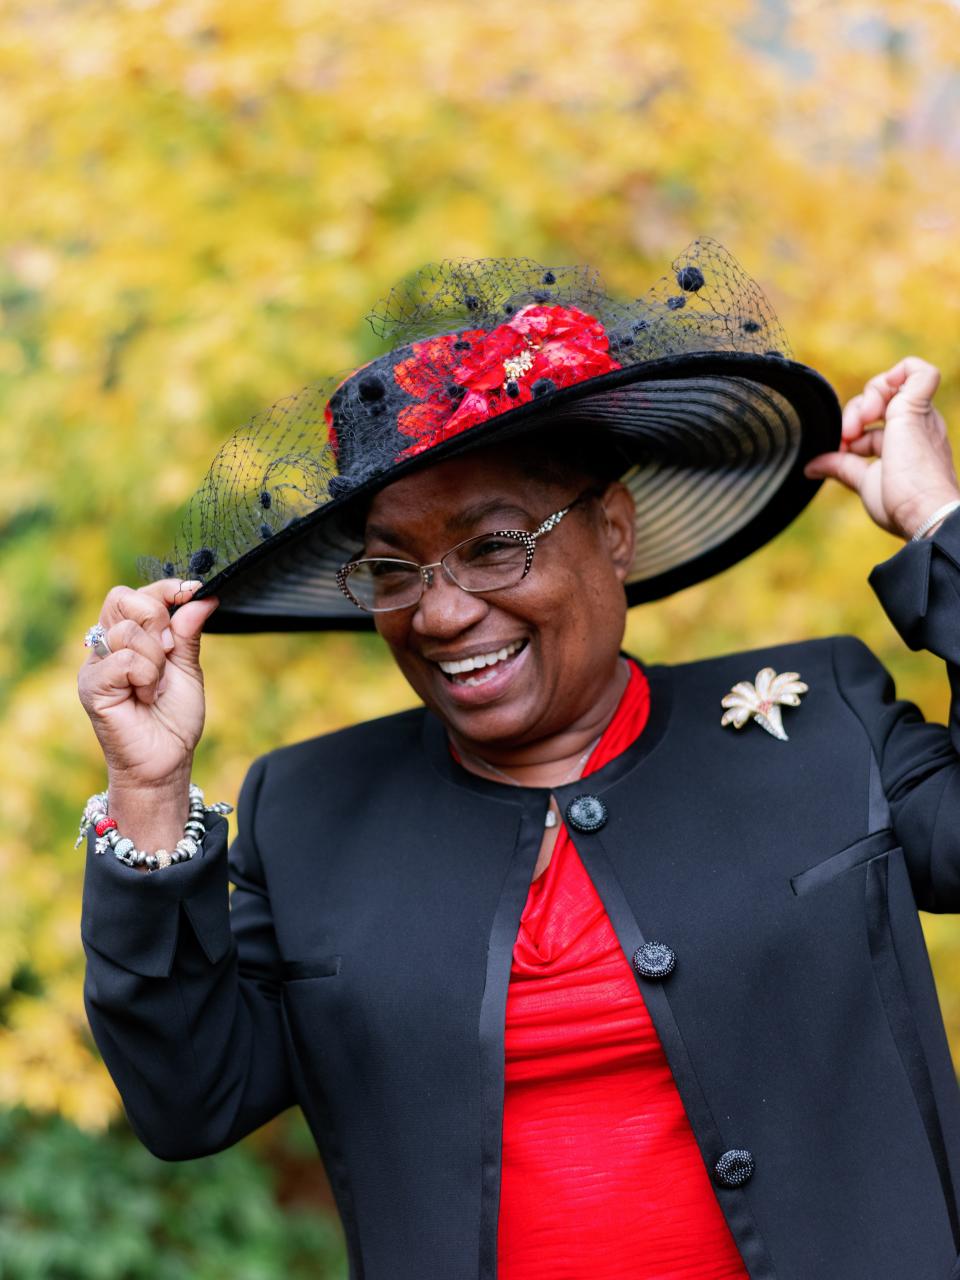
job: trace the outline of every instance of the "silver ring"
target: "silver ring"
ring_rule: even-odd
[[[112,652],[107,641],[104,627],[98,622],[87,631],[84,638],[84,646],[91,648],[98,657],[106,657]]]

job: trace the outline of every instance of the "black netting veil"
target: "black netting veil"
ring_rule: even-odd
[[[199,578],[222,602],[206,626],[211,631],[257,631],[369,626],[371,621],[336,589],[335,568],[359,549],[341,513],[398,476],[468,448],[534,432],[548,450],[552,428],[605,434],[629,462],[624,474],[638,508],[638,552],[627,592],[632,601],[655,598],[726,567],[768,539],[803,507],[818,486],[801,478],[802,461],[836,442],[840,414],[833,392],[817,373],[792,360],[782,328],[762,291],[722,246],[703,237],[693,242],[654,286],[633,300],[614,299],[588,266],[547,267],[525,258],[445,261],[423,267],[394,287],[366,318],[386,349],[365,366],[315,382],[258,414],[226,440],[184,511],[169,553],[137,560],[142,580]]]
[[[612,349],[636,362],[686,350],[719,349],[788,354],[786,338],[768,300],[731,254],[716,242],[704,237],[693,242],[672,264],[672,270],[636,300],[618,302],[607,294],[595,269],[584,266],[546,268],[528,258],[449,261],[424,266],[396,286],[367,318],[375,334],[394,347],[437,333],[472,327],[493,328],[530,303],[573,305],[598,318],[608,331]]]

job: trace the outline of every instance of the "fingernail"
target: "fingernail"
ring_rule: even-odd
[[[185,591],[194,591],[203,585],[201,580],[188,580],[190,581],[181,582],[181,589]]]
[[[174,647],[175,642],[172,630],[168,627],[163,630],[161,639],[162,641],[163,648],[167,651]]]

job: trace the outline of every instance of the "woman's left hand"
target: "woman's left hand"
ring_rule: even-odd
[[[804,473],[811,478],[832,477],[858,493],[868,514],[883,529],[907,539],[942,506],[960,498],[960,490],[945,422],[931,401],[940,381],[939,369],[918,357],[909,355],[888,370],[869,379],[862,393],[853,397],[843,409],[841,450],[820,455],[808,462]]]

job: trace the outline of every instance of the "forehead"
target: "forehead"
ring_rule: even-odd
[[[549,514],[540,510],[556,488],[513,453],[484,450],[437,464],[396,481],[375,495],[367,511],[366,533],[425,528],[446,528],[454,532],[502,514]]]

